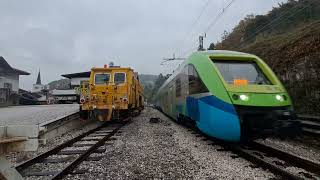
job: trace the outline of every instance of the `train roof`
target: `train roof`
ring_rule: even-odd
[[[157,96],[160,91],[164,87],[176,76],[179,69],[180,68],[184,67],[185,63],[188,63],[191,56],[215,56],[213,55],[222,56],[239,56],[251,58],[255,58],[258,57],[252,54],[235,51],[225,50],[207,50],[205,51],[198,51],[193,53],[181,64],[179,66],[174,72],[165,82],[159,89],[158,93],[157,92]]]
[[[115,66],[111,67],[106,67],[108,68],[100,67],[95,67],[90,70],[93,70],[101,71],[106,70],[129,70],[134,71],[130,68],[128,67],[124,67]]]
[[[225,50],[209,50],[205,51],[198,51],[193,53],[192,55],[197,54],[206,55],[210,56],[211,55],[215,55],[217,54],[222,55],[226,55],[226,56],[230,55],[235,56],[235,55],[244,56],[251,56],[249,57],[255,56],[255,55],[247,53],[235,51]]]

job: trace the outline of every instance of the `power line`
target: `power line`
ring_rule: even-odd
[[[261,28],[256,31],[249,36],[245,41],[241,42],[239,46],[240,46],[245,43],[247,42],[253,38],[260,32],[266,28],[271,25],[277,25],[286,20],[290,18],[299,13],[303,10],[310,6],[310,5],[311,4],[307,5],[301,8],[293,9],[297,7],[292,8],[288,13],[285,13],[280,16],[277,18],[266,24]],[[286,17],[285,16],[289,14],[290,14],[290,13],[292,14],[290,16]],[[292,13],[291,12],[294,10],[294,13]],[[273,23],[277,22],[278,23],[274,24]],[[260,25],[259,27],[261,27]]]
[[[227,10],[235,1],[236,0],[231,0],[227,5],[227,6],[222,9],[222,10],[214,19],[208,26],[205,30],[204,33],[206,34],[218,21]]]
[[[207,33],[218,21],[223,15],[227,10],[235,1],[236,0],[231,0],[221,11],[208,26],[205,30],[204,33],[204,34],[208,34]],[[196,43],[197,41],[198,43],[198,39],[196,39],[192,44]],[[183,56],[185,55],[184,53]],[[187,50],[186,52],[188,52]]]
[[[198,22],[203,14],[208,5],[209,5],[210,1],[211,0],[207,0],[207,1],[204,5],[199,15],[194,22],[191,27],[191,29],[187,35],[189,35],[193,30],[195,26]]]
[[[210,0],[207,0],[205,4],[202,7],[200,13],[190,27],[190,31],[188,31],[188,34],[187,32],[183,40],[181,41],[180,41],[179,45],[180,43],[183,44],[189,39],[190,35],[193,31],[200,19],[208,6],[210,2]]]

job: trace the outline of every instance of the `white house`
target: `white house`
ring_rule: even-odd
[[[13,104],[18,104],[19,100],[19,94],[18,96],[19,86],[19,76],[22,75],[30,75],[30,73],[11,67],[7,62],[1,55],[0,57],[0,106],[12,105]]]

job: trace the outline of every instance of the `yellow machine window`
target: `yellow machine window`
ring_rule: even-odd
[[[110,80],[110,74],[95,74],[95,84],[105,84],[109,82]]]
[[[248,61],[249,62],[233,61],[214,61],[214,62],[224,79],[228,84],[241,85],[253,84],[258,85],[270,85],[271,83],[256,63]]]
[[[114,82],[118,84],[120,83],[124,83],[125,81],[126,74],[124,73],[115,73],[114,76]]]

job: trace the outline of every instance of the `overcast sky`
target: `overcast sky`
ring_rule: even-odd
[[[205,0],[85,0],[0,0],[0,56],[4,57],[11,66],[31,73],[31,75],[20,77],[20,87],[29,90],[35,82],[38,71],[41,68],[42,82],[45,84],[61,78],[60,74],[87,71],[93,66],[98,67],[113,61],[115,65],[130,66],[141,74],[149,74],[170,73],[176,67],[179,62],[173,62],[160,66],[163,57],[171,57],[174,52],[178,56],[190,51],[197,46],[195,42],[199,34],[203,33],[208,26],[230,1],[231,0],[211,0],[197,23],[193,25],[207,1]],[[209,42],[219,41],[224,30],[230,31],[242,18],[249,14],[265,14],[280,3],[287,0],[235,0],[234,4],[230,7],[213,27],[207,33],[205,44],[206,48]]]

